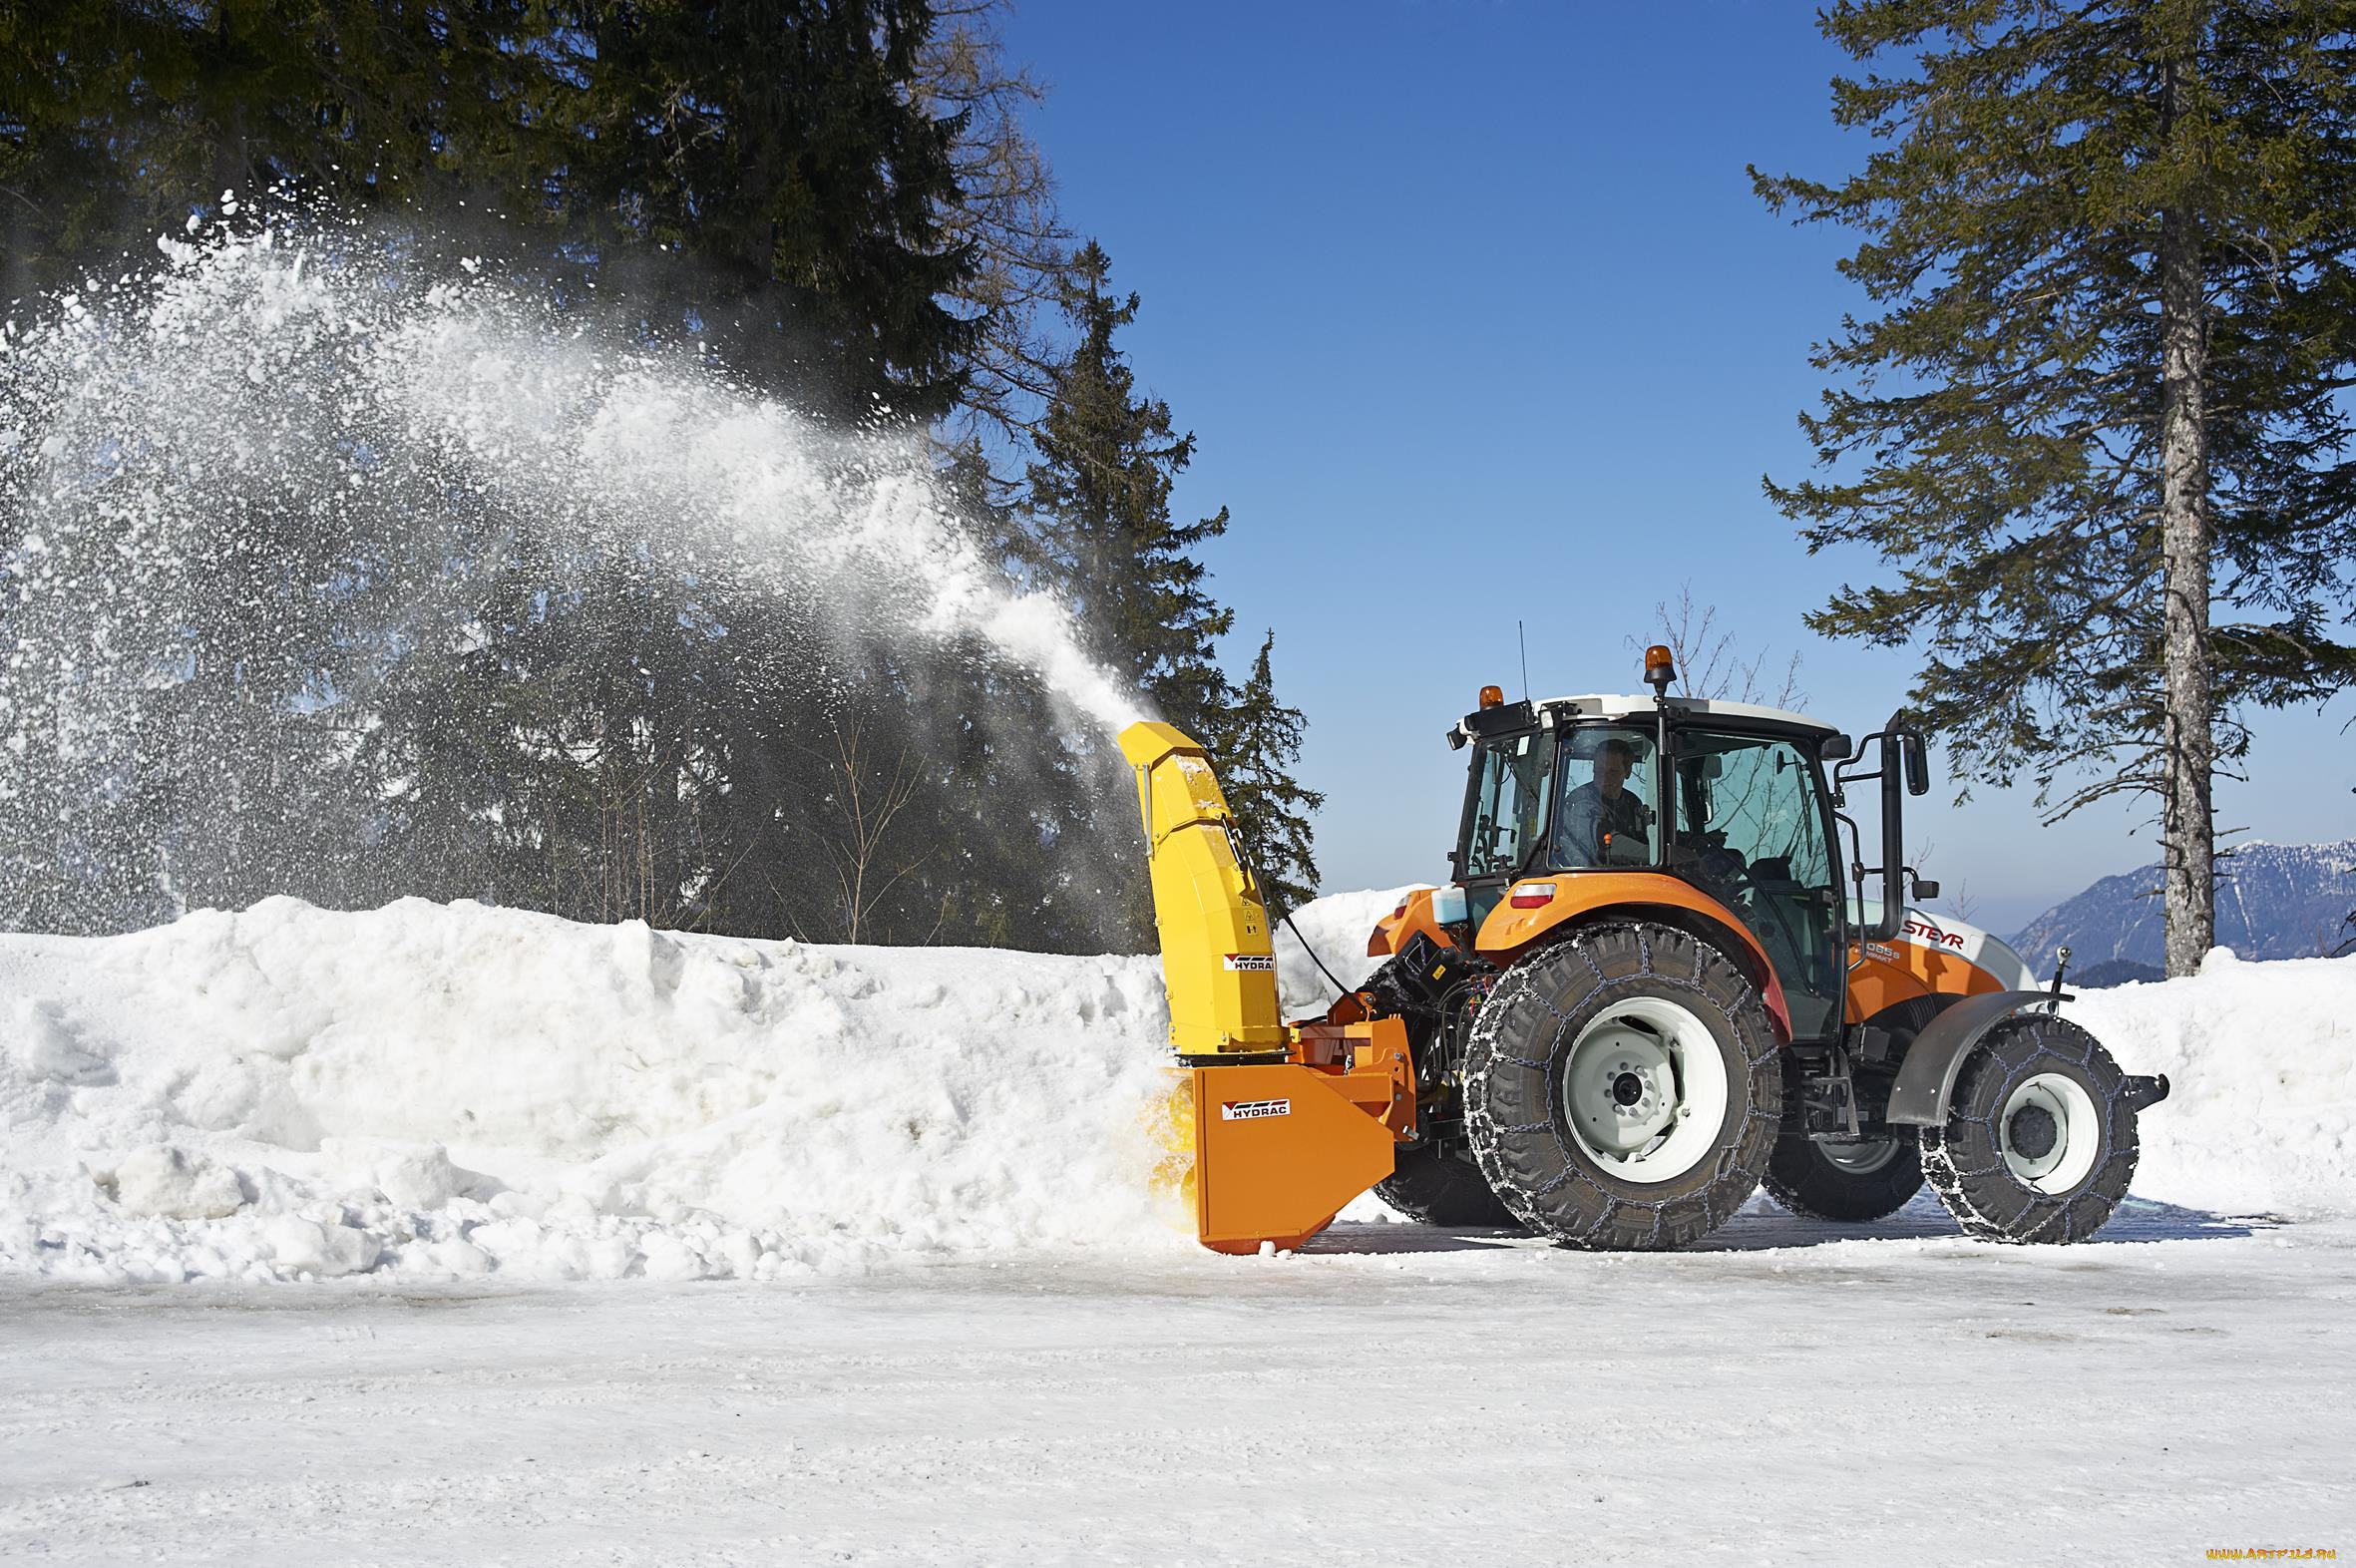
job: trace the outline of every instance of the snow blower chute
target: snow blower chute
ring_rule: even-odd
[[[1119,741],[1137,776],[1171,1020],[1170,1037],[1184,1080],[1173,1100],[1193,1162],[1182,1183],[1205,1247],[1247,1253],[1266,1243],[1289,1249],[1325,1228],[1349,1201],[1391,1174],[1395,1142],[1413,1135],[1416,1098],[1403,1025],[1398,1018],[1283,1022],[1267,911],[1257,880],[1239,849],[1233,819],[1203,748],[1167,723],[1137,723],[1123,731]]]

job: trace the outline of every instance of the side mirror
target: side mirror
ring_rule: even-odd
[[[1854,744],[1847,734],[1836,733],[1823,738],[1819,747],[1819,759],[1829,764],[1849,760],[1854,751]]]
[[[1924,899],[1936,899],[1940,893],[1940,883],[1934,880],[1917,877],[1913,881],[1914,896]]]
[[[1908,731],[1901,738],[1905,787],[1908,794],[1918,796],[1925,794],[1931,785],[1926,743],[1920,734]]]

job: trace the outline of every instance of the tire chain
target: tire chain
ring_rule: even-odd
[[[1487,1104],[1487,1073],[1465,1073],[1465,1123],[1482,1173],[1513,1216],[1534,1232],[1574,1246],[1593,1247],[1607,1234],[1625,1234],[1622,1217],[1640,1211],[1650,1216],[1640,1240],[1624,1244],[1630,1250],[1657,1250],[1695,1240],[1725,1224],[1749,1197],[1752,1189],[1714,1206],[1708,1193],[1654,1203],[1622,1198],[1608,1191],[1580,1166],[1556,1122],[1503,1124],[1496,1121]],[[1577,953],[1596,979],[1599,990],[1643,979],[1684,989],[1724,1016],[1742,1051],[1753,1084],[1760,1078],[1760,1067],[1781,1049],[1771,1030],[1745,1030],[1738,1019],[1755,999],[1756,985],[1710,945],[1683,932],[1676,933],[1694,949],[1692,974],[1674,975],[1656,968],[1651,933],[1658,929],[1642,923],[1614,923],[1583,928],[1549,949],[1549,958],[1566,949]],[[1560,1093],[1551,1062],[1507,1054],[1498,1045],[1499,1022],[1522,991],[1555,1019],[1554,1047],[1572,1021],[1536,985],[1537,964],[1516,964],[1494,984],[1472,1030],[1467,1060],[1492,1059],[1545,1073],[1549,1105]],[[1525,1193],[1505,1172],[1493,1145],[1497,1135],[1541,1126],[1551,1130],[1563,1168],[1549,1183]],[[1573,1178],[1596,1194],[1605,1207],[1581,1237],[1561,1237],[1539,1215],[1531,1199],[1548,1196]],[[1600,939],[1633,936],[1640,961],[1635,974],[1607,978],[1592,949]],[[1778,1118],[1767,1118],[1764,1138],[1755,1113],[1752,1126],[1720,1153],[1713,1183],[1730,1174],[1746,1141],[1758,1139],[1757,1161],[1762,1167]],[[1722,1004],[1704,984],[1713,957],[1742,982],[1731,1003]],[[1670,1233],[1671,1225],[1700,1218],[1699,1228]],[[1771,1076],[1779,1098],[1780,1067]],[[1764,1041],[1745,1038],[1747,1034],[1765,1035]]]
[[[2115,1151],[2114,1126],[2127,1086],[2099,1039],[2072,1021],[2047,1015],[2007,1018],[2009,1028],[1977,1049],[1999,1046],[2008,1038],[2026,1035],[2038,1040],[2038,1053],[2008,1071],[1984,1116],[1958,1116],[1951,1108],[1948,1125],[1923,1128],[1919,1145],[1925,1179],[1968,1236],[2005,1244],[2067,1243],[2086,1239],[2102,1228],[2124,1197],[2141,1157],[2131,1109],[2125,1151]],[[2022,1216],[2009,1225],[1972,1195],[1973,1185],[1996,1181],[2021,1186],[2004,1161],[2002,1134],[1995,1121],[2021,1083],[2047,1069],[2048,1062],[2081,1067],[2091,1081],[2080,1083],[2099,1104],[2103,1146],[2084,1184],[2067,1198],[2036,1193]],[[1966,1169],[1959,1161],[1960,1149],[1948,1136],[1948,1127],[1957,1124],[1984,1129],[1993,1154],[1989,1165]],[[1977,1065],[1967,1064],[1958,1092],[1978,1087],[1978,1075],[1990,1070],[1994,1056]],[[2116,1158],[2123,1162],[2116,1196],[2106,1196],[2101,1187]],[[2076,1052],[2055,1048],[2045,1037],[2057,1034],[2073,1037]]]

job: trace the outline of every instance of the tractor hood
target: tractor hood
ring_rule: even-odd
[[[1949,915],[1932,913],[1907,905],[1895,943],[1925,948],[1961,959],[1991,976],[2003,990],[2036,989],[2043,983],[2015,950],[1994,935]],[[1863,920],[1868,926],[1879,921],[1882,910],[1881,900],[1863,900]]]

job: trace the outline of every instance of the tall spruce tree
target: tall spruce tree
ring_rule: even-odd
[[[1292,911],[1315,897],[1318,879],[1310,814],[1323,807],[1324,794],[1302,787],[1293,776],[1306,724],[1302,713],[1277,701],[1271,666],[1274,632],[1267,631],[1248,677],[1210,739],[1218,758],[1222,790],[1236,815],[1266,893],[1278,911]]]
[[[0,280],[11,293],[74,281],[80,269],[123,250],[147,257],[158,232],[178,232],[191,213],[217,215],[223,191],[237,193],[239,222],[261,222],[273,194],[331,197],[353,208],[401,210],[452,221],[461,195],[515,193],[551,155],[543,140],[558,81],[545,7],[535,0],[45,0],[0,6]]]
[[[1092,240],[1073,259],[1061,303],[1075,334],[1074,345],[1054,373],[1052,394],[1033,440],[1039,459],[1028,468],[1028,499],[1049,581],[1065,588],[1084,616],[1097,653],[1154,703],[1164,718],[1191,733],[1203,734],[1228,704],[1231,689],[1215,657],[1215,642],[1232,628],[1233,612],[1217,605],[1205,587],[1207,570],[1193,552],[1228,528],[1228,511],[1189,525],[1173,521],[1169,503],[1174,481],[1192,459],[1194,437],[1175,433],[1166,401],[1138,394],[1133,372],[1113,339],[1136,318],[1139,297],[1110,292],[1108,255]]]
[[[2246,754],[2245,707],[2319,700],[2356,677],[2346,621],[2356,588],[2356,471],[2346,390],[2356,378],[2356,45],[2345,0],[1847,0],[1818,13],[1823,33],[1874,71],[1833,83],[1835,120],[1875,140],[1861,171],[1836,184],[1752,173],[1764,198],[1802,221],[1836,221],[1864,235],[1842,267],[1874,307],[1817,348],[1812,362],[1841,380],[1801,422],[1827,478],[1766,487],[1814,550],[1858,543],[1901,571],[1894,584],[1844,588],[1808,620],[1823,633],[1926,651],[1909,702],[1972,778],[2034,777],[2053,820],[2123,790],[2159,797],[2169,973],[2187,974],[2213,939],[2213,772]]]
[[[667,298],[682,316],[655,323],[669,332],[691,325],[742,374],[837,422],[920,422],[944,416],[959,398],[984,319],[950,307],[950,295],[975,277],[975,241],[946,231],[943,214],[963,204],[955,154],[963,123],[960,114],[935,115],[922,100],[917,77],[935,20],[924,0],[578,0],[583,97],[568,108],[579,117],[578,138],[559,182],[594,233],[697,264],[628,270],[635,293]]]

